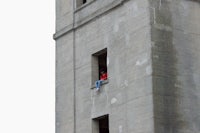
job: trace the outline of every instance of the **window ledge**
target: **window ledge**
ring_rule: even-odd
[[[109,82],[108,78],[107,80],[103,80],[101,85],[103,86],[104,85],[109,83]],[[92,85],[91,89],[97,88],[95,86],[95,85]]]

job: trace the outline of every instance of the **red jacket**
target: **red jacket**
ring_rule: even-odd
[[[100,77],[100,80],[107,80],[107,73],[103,73]]]

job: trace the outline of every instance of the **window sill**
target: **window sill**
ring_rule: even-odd
[[[109,82],[108,78],[107,80],[103,80],[101,85],[103,86],[104,85],[109,83]],[[97,88],[95,86],[95,85],[92,85],[91,89]]]

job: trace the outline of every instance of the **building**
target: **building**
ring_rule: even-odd
[[[200,39],[200,0],[56,0],[56,32],[53,37],[56,41],[56,133],[200,133]],[[95,81],[99,79],[99,72],[101,68],[108,72],[108,80],[105,80],[99,91],[94,88]]]

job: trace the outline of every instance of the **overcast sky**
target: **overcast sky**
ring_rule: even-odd
[[[55,116],[55,69],[55,43],[52,37],[55,27],[55,0],[1,0],[0,3],[0,71],[0,133],[55,133],[55,128],[54,124]]]

